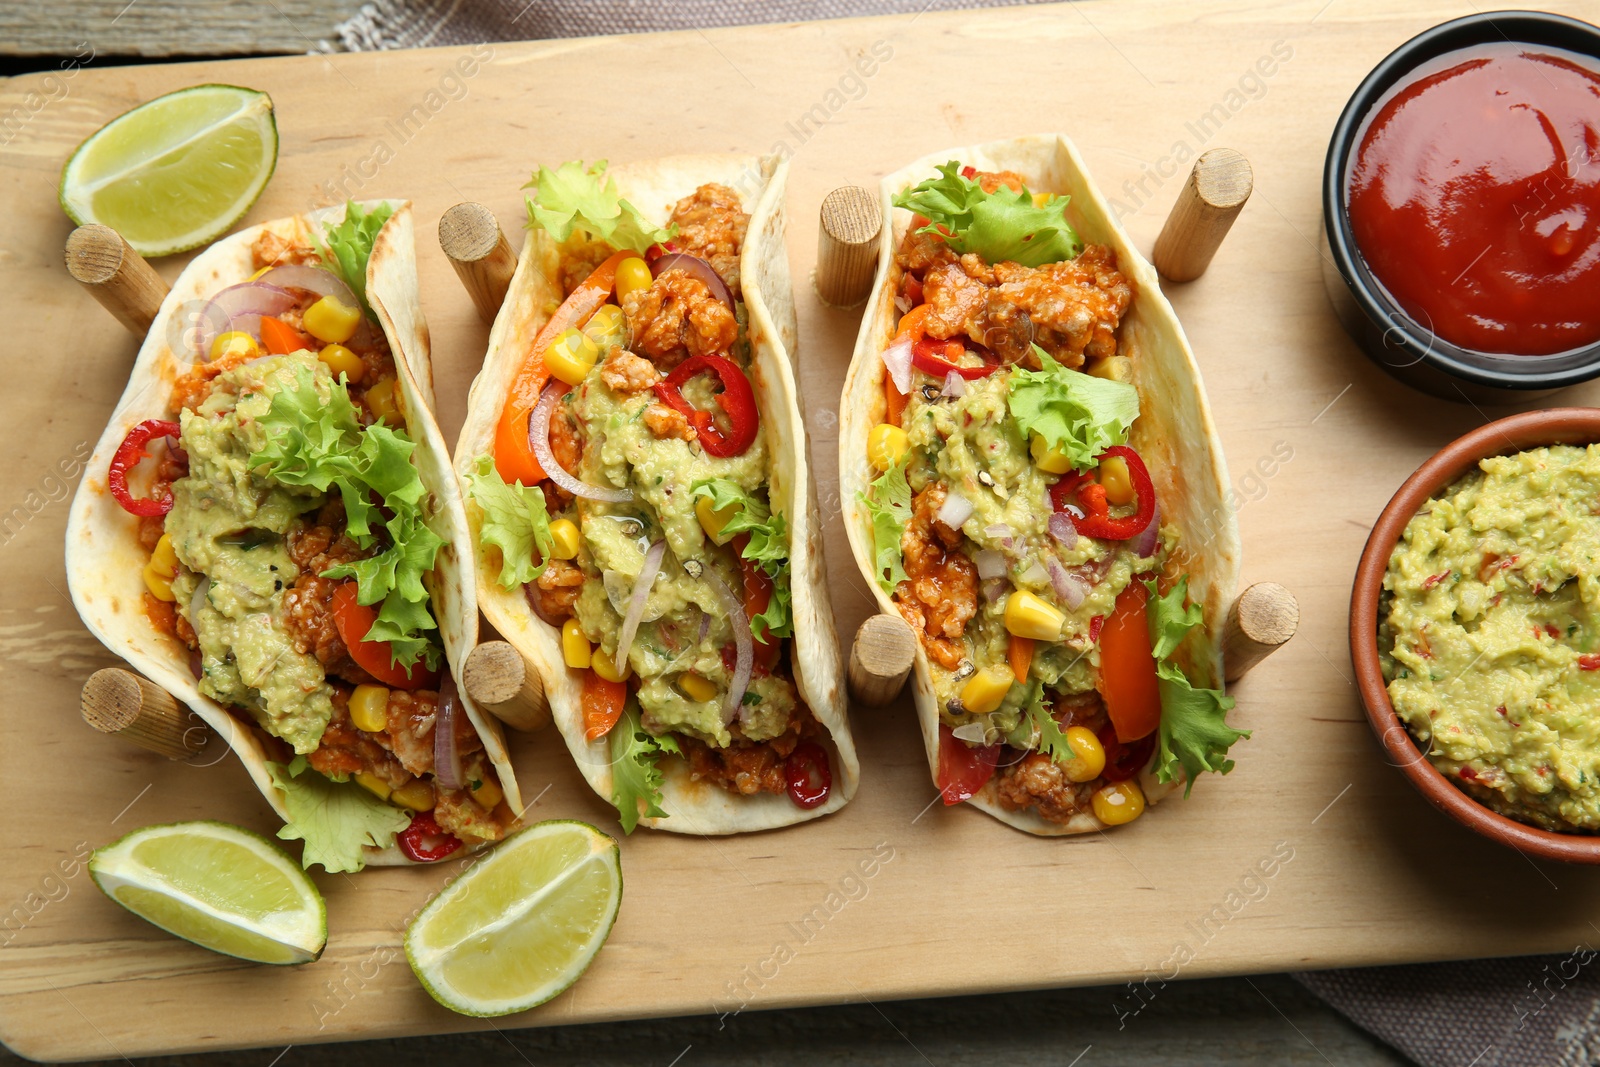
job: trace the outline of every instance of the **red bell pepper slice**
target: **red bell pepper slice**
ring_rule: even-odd
[[[1158,679],[1147,618],[1148,588],[1136,577],[1120,593],[1111,614],[1104,622],[1098,643],[1101,663],[1099,689],[1118,740],[1129,743],[1152,734],[1160,723],[1161,707]]]
[[[997,765],[1001,746],[997,744],[978,747],[969,746],[954,737],[950,728],[941,723],[939,727],[940,740],[936,783],[946,806],[961,803],[976,795],[992,777]]]
[[[349,581],[339,585],[330,602],[337,630],[355,663],[380,682],[392,688],[411,690],[436,687],[440,673],[428,669],[420,658],[407,670],[395,664],[391,647],[387,641],[367,641],[364,636],[369,633],[378,613],[371,607],[359,604],[357,600],[358,588],[355,582]]]
[[[458,850],[463,845],[459,838],[445,833],[438,825],[431,812],[424,811],[413,813],[411,823],[396,835],[396,844],[407,858],[417,863],[431,863],[444,859]]]
[[[1105,753],[1106,762],[1101,775],[1105,782],[1114,783],[1128,780],[1137,777],[1141,771],[1149,765],[1157,739],[1153,733],[1130,743],[1124,743],[1118,740],[1114,726],[1108,722],[1096,732]]]
[[[827,753],[820,745],[810,741],[798,744],[784,764],[787,792],[792,802],[799,808],[810,810],[826,802],[831,790],[832,779]]]
[[[742,577],[742,600],[747,619],[752,619],[768,611],[774,586],[771,578],[760,564],[743,556],[743,551],[749,539],[748,533],[736,535],[731,544],[739,554]],[[754,667],[762,674],[770,674],[775,667],[781,652],[780,640],[769,633],[763,638],[753,638]]]
[[[168,514],[174,504],[169,490],[165,495],[147,498],[136,498],[131,495],[127,481],[129,471],[147,456],[146,446],[153,438],[166,437],[175,442],[180,438],[180,425],[173,421],[150,419],[139,423],[130,430],[110,461],[107,477],[108,488],[116,502],[126,511],[136,516],[151,517]]]
[[[694,428],[704,452],[714,457],[727,458],[743,455],[754,441],[759,427],[759,414],[751,384],[737,364],[722,356],[702,355],[688,358],[653,388],[662,402],[686,417]],[[716,425],[711,413],[696,408],[681,394],[681,387],[693,377],[706,372],[714,374],[724,387],[715,399],[727,415],[731,425],[727,435]]]
[[[1112,456],[1124,459],[1135,491],[1137,506],[1134,514],[1119,519],[1110,515],[1103,487],[1095,483],[1083,484],[1089,477],[1088,472],[1068,472],[1050,489],[1052,503],[1056,511],[1069,513],[1067,507],[1075,490],[1082,516],[1072,515],[1073,525],[1080,534],[1107,540],[1128,540],[1143,532],[1154,518],[1156,498],[1152,480],[1147,467],[1133,448],[1117,444],[1106,449],[1098,459]]]
[[[934,377],[943,378],[953,372],[968,380],[976,380],[986,377],[1000,368],[998,364],[974,367],[957,365],[954,361],[962,356],[966,350],[964,344],[956,340],[940,341],[924,338],[913,343],[912,366]]]

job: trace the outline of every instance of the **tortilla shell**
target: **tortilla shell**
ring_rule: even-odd
[[[167,418],[170,390],[193,360],[183,349],[187,317],[220,289],[247,279],[253,272],[251,245],[264,230],[301,241],[344,218],[345,207],[339,206],[257,225],[224,238],[196,257],[175,281],[142,345],[125,390],[93,454],[71,506],[66,537],[66,566],[72,598],[86,626],[107,648],[192,709],[227,742],[280,818],[289,821],[284,801],[266,766],[270,756],[258,736],[219,704],[201,694],[188,664],[189,652],[180,642],[155,630],[144,613],[142,571],[148,556],[136,537],[137,521],[114,502],[105,480],[110,460],[132,426],[148,418]],[[466,656],[477,642],[478,616],[474,584],[465,573],[460,547],[470,538],[457,484],[449,467],[447,446],[433,414],[429,337],[418,296],[412,212],[408,201],[387,201],[395,210],[377,234],[367,270],[367,297],[392,348],[409,436],[417,444],[412,458],[437,509],[429,525],[449,542],[440,550],[430,584],[435,615],[450,668],[459,679]],[[520,812],[520,797],[500,723],[480,711],[462,691],[461,702],[499,776],[507,805]],[[384,865],[410,863],[396,846],[384,850],[365,848],[366,863]],[[385,201],[364,201],[360,206],[369,211]]]
[[[848,723],[842,666],[828,598],[815,493],[807,467],[808,447],[791,360],[798,333],[784,241],[784,192],[788,166],[774,157],[705,156],[670,157],[608,169],[622,196],[652,222],[664,223],[676,201],[711,181],[737,189],[751,217],[740,268],[752,358],[750,370],[772,463],[769,493],[774,511],[786,515],[791,533],[791,580],[794,622],[791,656],[798,692],[825,729],[835,781],[826,803],[806,811],[779,794],[735,795],[712,783],[691,781],[685,760],[665,758],[661,807],[669,816],[641,818],[640,825],[705,836],[775,828],[827,815],[850,801],[859,781],[859,766]],[[562,300],[555,243],[542,228],[529,231],[506,300],[493,326],[482,370],[471,387],[466,421],[455,451],[456,473],[464,480],[481,456],[491,454],[496,424],[512,382],[538,332]],[[498,583],[499,557],[479,549],[476,535],[482,514],[467,495],[467,513],[477,554],[480,605],[488,619],[541,676],[555,723],[586,780],[601,798],[612,799],[612,776],[608,739],[585,740],[580,702],[582,674],[565,666],[558,629],[535,616],[519,587],[507,590]]]
[[[1191,634],[1174,656],[1197,686],[1214,687],[1222,685],[1220,631],[1237,582],[1240,550],[1225,461],[1193,353],[1151,265],[1137,251],[1097,190],[1070,140],[1060,135],[1038,135],[933,153],[885,177],[880,185],[884,218],[891,221],[881,234],[877,280],[863,319],[840,406],[840,486],[846,530],[857,562],[886,614],[900,614],[874,575],[870,516],[859,499],[877,473],[866,460],[870,429],[885,418],[882,354],[896,327],[895,297],[903,274],[893,258],[913,215],[892,205],[893,195],[936,174],[935,168],[953,159],[985,171],[1017,171],[1030,191],[1070,195],[1066,215],[1085,243],[1109,245],[1136,295],[1120,329],[1119,353],[1129,355],[1142,410],[1130,433],[1130,443],[1148,463],[1161,505],[1161,522],[1181,531],[1177,549],[1163,571],[1166,579],[1188,572],[1190,599],[1202,606],[1205,623]],[[1077,813],[1065,825],[1044,820],[1034,808],[1009,812],[999,803],[995,778],[967,802],[1018,829],[1047,837],[1101,830],[1105,825],[1089,811]],[[937,780],[939,721],[929,661],[919,641],[912,687],[931,772]],[[1153,805],[1180,783],[1160,784],[1148,767],[1139,778],[1148,803]]]

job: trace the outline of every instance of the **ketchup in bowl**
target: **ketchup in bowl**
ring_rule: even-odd
[[[1347,178],[1348,216],[1361,255],[1385,290],[1421,325],[1460,348],[1507,355],[1549,355],[1600,341],[1600,70],[1594,60],[1550,47],[1504,42],[1478,45],[1441,55],[1395,85],[1376,105],[1364,126]]]

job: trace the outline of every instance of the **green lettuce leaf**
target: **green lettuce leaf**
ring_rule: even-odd
[[[1157,672],[1162,711],[1158,734],[1156,779],[1164,783],[1173,781],[1180,765],[1185,773],[1187,797],[1198,775],[1207,771],[1227,774],[1235,763],[1225,757],[1233,742],[1250,736],[1249,732],[1234,729],[1226,724],[1226,715],[1236,702],[1219,690],[1194,688],[1179,666],[1168,660],[1190,630],[1203,623],[1200,605],[1186,603],[1188,578],[1185,574],[1164,597],[1158,594],[1155,580],[1146,578],[1145,584],[1150,593],[1148,619]]]
[[[759,564],[772,580],[774,589],[766,611],[751,618],[750,624],[753,637],[764,640],[768,636],[784,638],[792,636],[792,593],[789,577],[789,542],[785,519],[781,514],[772,514],[766,503],[749,493],[731,479],[715,478],[695,482],[691,487],[691,499],[708,498],[714,511],[737,507],[736,513],[721,529],[728,538],[741,533],[749,534],[741,553],[743,557]]]
[[[279,839],[304,841],[302,866],[307,869],[317,863],[330,873],[358,871],[364,867],[363,846],[386,848],[393,845],[395,834],[410,825],[410,814],[388,804],[353,782],[335,782],[314,771],[310,771],[305,756],[298,756],[286,766],[270,761],[265,765],[273,781],[283,794],[289,817],[287,824],[278,831]]]
[[[787,563],[780,574],[773,577],[773,590],[766,610],[750,618],[750,625],[753,637],[761,641],[770,638],[788,638],[793,636],[792,591],[788,576]]]
[[[526,201],[531,225],[546,229],[556,241],[566,241],[575,230],[605,242],[620,250],[627,249],[643,254],[651,245],[667,240],[676,230],[675,226],[664,229],[651,226],[633,206],[619,197],[614,180],[605,175],[606,162],[602,160],[587,169],[581,161],[567,161],[554,170],[541,166],[524,188],[534,188],[536,193]]]
[[[1029,191],[1014,192],[1003,185],[993,193],[985,193],[978,181],[962,177],[958,160],[937,168],[939,175],[894,196],[894,205],[924,215],[931,223],[917,232],[946,234],[949,246],[959,253],[976,253],[990,264],[1008,261],[1031,267],[1072,259],[1082,251],[1082,242],[1063,215],[1069,197],[1051,196],[1043,206],[1036,207]]]
[[[1126,443],[1128,429],[1139,415],[1139,397],[1133,385],[1096,377],[1069,369],[1035,346],[1043,368],[1038,371],[1015,368],[1010,378],[1007,406],[1024,437],[1037,433],[1053,448],[1064,452],[1079,470],[1088,466],[1108,447]]]
[[[1023,714],[1015,728],[1006,735],[1007,742],[1019,749],[1031,749],[1048,754],[1051,759],[1059,763],[1069,762],[1077,757],[1064,732],[1050,711],[1047,701],[1047,690],[1038,679],[1027,682],[1021,704]]]
[[[376,321],[366,297],[366,270],[376,236],[394,210],[390,205],[384,203],[368,212],[352,201],[348,201],[344,220],[337,225],[326,226],[322,241],[317,243],[319,253],[327,266],[340,274],[359,300],[366,315]]]
[[[545,496],[541,487],[525,487],[520,481],[508,486],[496,469],[491,457],[482,456],[468,476],[469,492],[484,514],[478,535],[481,545],[498,547],[503,558],[499,581],[503,588],[511,589],[535,580],[546,570],[553,541]],[[536,551],[541,562],[533,562]]]
[[[872,526],[874,553],[874,576],[885,592],[892,592],[900,582],[908,578],[903,566],[901,542],[906,524],[911,515],[911,492],[906,476],[911,455],[908,451],[900,460],[871,483],[866,493],[858,493],[858,498],[868,511]]]
[[[630,698],[619,721],[610,732],[608,740],[613,777],[612,801],[618,810],[619,820],[625,833],[631,834],[642,817],[667,817],[667,813],[660,807],[662,774],[656,763],[663,752],[681,754],[676,740],[669,735],[653,736],[643,729],[636,702]]]

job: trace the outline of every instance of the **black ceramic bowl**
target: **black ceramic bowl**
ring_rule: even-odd
[[[1371,359],[1399,381],[1445,399],[1505,403],[1531,399],[1600,376],[1600,343],[1546,356],[1495,355],[1462,348],[1441,339],[1409,316],[1373,276],[1357,247],[1347,211],[1347,171],[1366,117],[1387,91],[1421,65],[1449,52],[1479,44],[1509,42],[1556,48],[1600,59],[1600,28],[1572,18],[1539,12],[1508,11],[1477,14],[1443,23],[1407,41],[1372,70],[1350,98],[1334,129],[1325,165],[1322,187],[1324,241],[1323,282],[1344,327]]]

